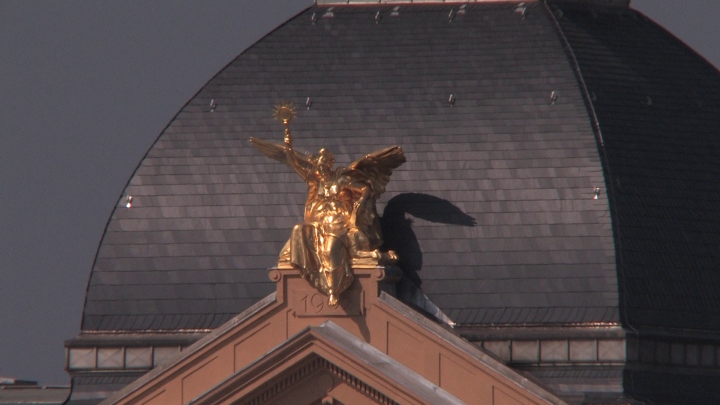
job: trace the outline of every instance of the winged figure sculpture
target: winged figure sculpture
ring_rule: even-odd
[[[398,261],[394,251],[382,252],[379,249],[383,242],[379,219],[375,204],[378,197],[384,192],[393,170],[407,161],[400,146],[394,146],[371,153],[355,161],[348,167],[334,167],[334,156],[329,150],[321,149],[315,156],[293,150],[289,131],[285,120],[286,128],[284,145],[274,143],[255,138],[250,139],[251,144],[265,155],[290,166],[309,186],[303,221],[294,227],[289,240],[280,253],[279,265],[297,267],[303,276],[329,297],[330,305],[337,305],[338,296],[349,287],[353,280],[352,266],[387,264]]]

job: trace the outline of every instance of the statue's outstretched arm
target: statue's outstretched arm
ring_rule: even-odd
[[[312,168],[312,160],[310,156],[306,154],[297,152],[286,144],[285,146],[276,143],[265,141],[254,137],[250,139],[250,143],[263,154],[268,157],[281,162],[293,168],[303,179],[307,179],[309,173]]]
[[[311,172],[308,166],[299,161],[297,153],[293,150],[292,145],[292,141],[289,132],[287,132],[284,139],[285,147],[286,163],[298,173],[303,179],[303,180],[307,181],[309,176]]]

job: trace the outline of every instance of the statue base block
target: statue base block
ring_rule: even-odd
[[[395,284],[402,276],[401,270],[394,266],[353,267],[354,280],[350,287],[338,297],[338,305],[332,306],[328,303],[328,296],[317,289],[307,280],[303,277],[298,269],[278,266],[269,270],[269,278],[277,285],[277,299],[286,303],[293,316],[298,318],[313,317],[355,317],[364,315],[371,301],[375,300],[382,290],[394,296]]]

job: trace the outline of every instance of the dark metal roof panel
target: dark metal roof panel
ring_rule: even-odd
[[[716,69],[663,29],[635,11],[579,8],[563,4],[555,12],[573,50],[588,87],[601,126],[604,145],[602,152],[617,237],[619,285],[621,289],[623,322],[637,328],[647,327],[720,331],[720,271],[720,193],[718,189],[720,170],[720,75]]]
[[[594,187],[604,188],[604,178],[591,123],[572,68],[551,19],[540,4],[529,4],[526,18],[514,11],[516,4],[468,4],[464,15],[447,18],[451,5],[403,5],[399,18],[389,16],[392,6],[354,7],[335,6],[333,18],[320,18],[312,25],[313,12],[321,17],[327,8],[312,7],[252,46],[210,81],[181,111],[156,142],[134,174],[124,194],[133,196],[132,209],[119,201],[104,236],[90,281],[82,329],[184,329],[216,327],[273,290],[264,270],[272,266],[293,225],[301,219],[306,187],[290,169],[261,155],[248,144],[249,136],[282,140],[282,127],[272,119],[271,108],[283,98],[301,107],[292,126],[297,148],[312,151],[328,146],[342,165],[372,150],[401,144],[409,161],[396,171],[379,205],[388,246],[398,251],[404,271],[452,320],[462,323],[570,323],[619,321],[617,281],[610,215],[604,192],[594,199]],[[378,9],[384,17],[377,25],[373,18]],[[312,108],[303,107],[310,96]],[[210,111],[211,99],[218,105]]]

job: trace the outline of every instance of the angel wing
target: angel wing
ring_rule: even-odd
[[[295,167],[288,159],[285,146],[275,143],[269,142],[258,138],[250,137],[250,144],[266,156],[272,159],[276,160],[285,164],[296,170],[308,171],[312,169],[313,164],[310,155],[293,150],[292,151],[295,157],[295,161],[300,168]]]
[[[401,147],[397,146],[393,146],[370,153],[352,163],[348,168],[349,175],[353,177],[361,179],[367,182],[372,186],[373,192],[373,198],[376,198],[385,191],[385,187],[389,181],[393,170],[407,161]]]

